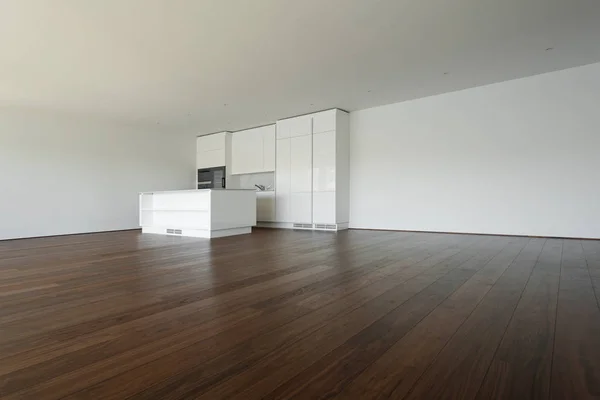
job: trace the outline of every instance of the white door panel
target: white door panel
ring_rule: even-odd
[[[217,133],[215,134],[207,135],[198,137],[196,142],[197,148],[197,152],[203,152],[215,150],[220,149],[224,149],[226,146],[226,133]]]
[[[313,115],[313,123],[312,130],[313,134],[331,131],[336,129],[336,120],[337,110],[328,110],[314,114]]]
[[[225,148],[210,151],[202,152],[197,154],[197,169],[217,167],[226,165],[225,154]]]
[[[290,138],[291,144],[291,192],[310,192],[312,189],[312,135],[308,136],[296,137]]]
[[[275,192],[257,192],[257,221],[270,222],[275,220]]]
[[[313,191],[336,191],[336,136],[335,131],[328,131],[330,132],[316,134],[312,136],[313,140]]]
[[[305,193],[292,193],[291,203],[292,215],[292,222],[297,223],[312,223],[312,193],[309,192]]]
[[[335,204],[336,196],[335,192],[313,192],[313,223],[318,224],[336,224],[336,211]]]
[[[276,141],[276,163],[275,182],[276,198],[275,202],[276,218],[276,222],[291,222],[291,173],[290,169],[291,165],[290,155],[290,149],[291,139],[281,139]]]
[[[263,130],[263,171],[275,171],[276,149],[276,142],[275,125],[267,127]]]

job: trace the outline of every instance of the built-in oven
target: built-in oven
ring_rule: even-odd
[[[226,188],[226,166],[221,167],[208,168],[202,169],[198,169],[198,179],[197,181],[198,189]]]

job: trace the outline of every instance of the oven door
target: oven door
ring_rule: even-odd
[[[198,189],[225,188],[226,186],[225,171],[225,167],[214,167],[216,168],[200,169],[198,171],[198,182],[197,180]]]

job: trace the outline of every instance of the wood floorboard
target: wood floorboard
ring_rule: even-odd
[[[516,260],[516,268],[503,275],[452,337],[404,398],[413,399],[471,399],[475,397],[496,349],[515,310],[532,271],[537,262],[545,241],[532,239]]]
[[[536,399],[547,399],[549,395],[551,372],[551,365],[553,354],[557,299],[560,275],[563,241],[559,239],[548,239],[533,271],[509,325],[491,363],[478,395],[479,399],[527,398]]]
[[[493,258],[467,282],[424,319],[354,380],[337,398],[344,399],[377,399],[400,398],[406,395],[418,379],[457,330],[473,311],[498,280],[510,268],[515,268],[514,261],[531,239],[521,238],[513,242]]]
[[[212,240],[146,235],[130,231],[19,240],[0,242],[0,399],[203,399],[474,399],[591,399],[600,397],[600,241],[376,231],[352,231],[331,233],[257,229],[253,234]]]
[[[162,362],[172,363],[171,369],[157,370],[151,365],[145,364],[135,370],[115,377],[90,388],[85,393],[91,395],[99,391],[105,396],[113,396],[117,398],[124,395],[123,390],[136,392],[134,384],[139,377],[151,375],[157,383],[139,396],[144,396],[149,393],[149,397],[161,397],[155,392],[172,381],[178,379],[180,371],[192,373],[199,369],[206,379],[202,386],[212,383],[210,373],[215,370],[209,367],[208,361],[213,365],[221,365],[226,368],[233,368],[246,364],[260,356],[261,352],[293,342],[304,332],[316,329],[342,313],[349,312],[413,276],[421,272],[421,268],[406,270],[402,270],[383,282],[368,287],[351,297],[347,296],[331,303],[326,303],[314,313],[308,313],[312,311],[300,306],[281,308],[260,319],[260,324],[254,325],[247,324],[240,328],[228,331],[202,342],[194,342],[180,351],[162,359]],[[227,344],[220,346],[219,351],[215,351],[215,341],[219,341],[224,336]],[[115,384],[115,381],[130,382],[125,388],[120,384]],[[184,358],[190,352],[197,354],[196,358]],[[113,394],[109,388],[118,388],[121,392]],[[377,253],[381,252],[381,246],[377,246]]]
[[[432,258],[422,261],[409,270],[408,280],[401,276],[402,284],[386,292],[348,314],[342,316],[329,321],[326,325],[319,325],[317,329],[311,330],[296,336],[293,341],[277,348],[271,348],[271,352],[266,356],[275,356],[277,360],[277,377],[285,369],[289,368],[289,362],[301,356],[307,351],[314,351],[317,346],[316,354],[323,354],[324,348],[317,345],[324,344],[329,346],[346,338],[366,327],[378,318],[383,316],[394,307],[418,293],[421,288],[439,278],[449,268],[455,268],[460,264],[445,264]],[[239,354],[233,353],[197,369],[205,376],[214,364],[221,373],[213,373],[213,379],[205,379],[209,385],[228,379],[234,371],[238,374],[247,368],[251,363],[239,364]],[[183,391],[182,387],[175,379],[170,387],[161,395],[172,395],[172,390],[174,386]],[[264,393],[257,394],[255,387],[252,394],[244,393],[242,398],[263,398]],[[268,386],[273,388],[273,372],[269,377]],[[196,395],[196,387],[194,391],[185,393],[186,396]],[[181,380],[190,380],[193,376],[178,377]],[[273,366],[267,366],[266,371],[273,371]],[[209,393],[205,396],[209,398],[216,395]],[[298,342],[299,336],[307,339]],[[259,375],[265,376],[264,369]],[[281,336],[279,332],[275,332],[276,336]],[[263,364],[257,359],[258,365]],[[231,392],[226,395],[231,397]],[[315,351],[311,355],[315,357]],[[219,397],[225,395],[219,393]]]

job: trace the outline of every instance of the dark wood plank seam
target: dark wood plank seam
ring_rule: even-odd
[[[551,398],[554,365],[556,344],[556,331],[558,323],[558,312],[559,308],[558,305],[560,297],[560,290],[562,279],[562,272],[564,260],[563,253],[564,255],[564,240],[561,244],[561,258],[559,272],[559,276],[557,292],[555,310],[555,320],[553,334],[553,347],[551,356],[550,367],[550,377],[548,394],[548,398]],[[583,245],[582,247],[582,253],[583,251]]]
[[[527,242],[521,249],[508,266],[490,287],[486,294],[486,295],[482,296],[473,308],[469,313],[457,327],[453,334],[449,336],[447,341],[440,349],[432,359],[430,366],[434,361],[444,349],[448,345],[452,339],[461,328],[469,319],[490,291],[491,291],[506,273],[530,242]],[[423,371],[419,377],[415,381],[413,387],[418,383],[429,368],[430,367],[426,367]],[[398,383],[390,392],[390,394],[394,392],[400,383]],[[407,393],[407,395],[411,393],[412,389]]]
[[[581,243],[582,247],[582,251],[586,265],[586,268],[588,272],[588,276],[589,276],[592,288],[592,292],[593,292],[596,299],[596,303],[599,309],[600,309],[600,300],[598,296],[598,292],[594,284],[594,280],[591,273],[589,262],[587,257],[587,253],[584,246],[583,247],[583,243]]]
[[[509,241],[496,253],[490,258],[470,277],[457,287],[443,299],[433,308],[425,315],[420,319],[408,330],[391,345],[386,351],[382,353],[380,357],[384,356],[393,346],[395,344],[404,338],[408,334],[420,323],[427,317],[436,310],[439,305],[443,304],[448,298],[468,282],[480,271],[491,262],[497,256],[509,246],[513,242]],[[455,333],[474,311],[485,296],[483,296],[477,303],[475,307],[458,327]],[[365,367],[361,372],[365,370],[378,360],[378,358],[371,360]],[[488,292],[504,274],[508,268],[508,266],[505,271],[498,278],[490,288]],[[514,261],[523,250],[525,247],[524,245],[512,261]],[[434,281],[432,284],[422,289],[419,293],[426,289],[435,283]],[[437,280],[441,279],[450,273],[451,271],[442,277]],[[392,391],[393,392],[397,386],[396,385]],[[390,312],[391,314],[395,309]],[[359,373],[355,376],[358,377]],[[451,339],[452,335],[448,341]],[[439,351],[443,350],[443,348]],[[397,306],[400,307],[401,305]]]
[[[545,240],[543,245],[538,256],[534,265],[529,274],[527,281],[523,287],[518,301],[516,302],[512,313],[510,319],[509,319],[504,332],[499,340],[493,355],[490,360],[490,363],[480,383],[476,396],[477,397],[487,377],[492,364],[503,341],[507,330],[511,323],[514,317],[515,312],[519,305],[522,299],[522,297],[526,289],[532,275],[539,261],[539,259],[548,240]],[[561,258],[562,256],[562,245],[561,247]]]

